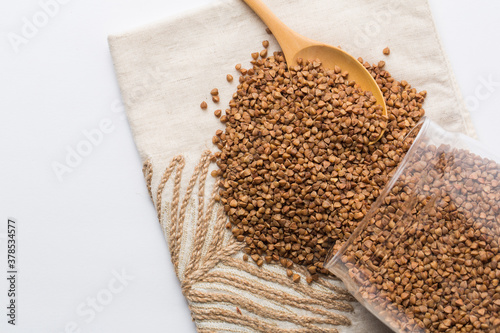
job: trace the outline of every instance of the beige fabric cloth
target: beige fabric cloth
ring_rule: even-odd
[[[232,331],[242,332],[274,330],[292,332],[327,331],[335,327],[341,332],[387,332],[386,328],[380,324],[356,302],[352,302],[355,311],[351,313],[333,309],[327,304],[328,297],[339,297],[339,292],[324,287],[338,282],[327,282],[310,286],[301,282],[300,287],[275,282],[286,275],[282,268],[268,265],[256,271],[251,262],[242,267],[235,267],[234,258],[241,264],[241,248],[232,243],[230,232],[226,231],[221,239],[217,239],[217,227],[224,217],[217,219],[218,205],[211,211],[210,194],[214,185],[213,177],[204,178],[203,173],[214,168],[202,153],[208,149],[215,151],[211,139],[216,130],[223,127],[212,114],[216,108],[224,109],[236,87],[238,77],[233,65],[240,63],[249,68],[250,53],[262,50],[261,40],[270,39],[272,51],[279,49],[276,40],[265,32],[265,26],[241,0],[223,0],[189,13],[127,33],[111,36],[109,42],[118,80],[137,147],[145,164],[145,175],[169,243],[175,267],[199,331]],[[447,129],[475,135],[451,69],[441,47],[427,2],[423,0],[406,1],[394,0],[314,0],[265,0],[266,4],[289,26],[303,35],[333,45],[340,45],[350,53],[372,63],[384,60],[388,71],[398,80],[404,79],[419,91],[426,89],[428,93],[424,107],[431,118]],[[352,326],[335,326],[335,317],[326,313],[346,315],[352,322]],[[209,91],[215,87],[220,90],[221,104],[211,103]],[[204,99],[209,103],[208,111],[202,111],[199,106]],[[232,85],[224,79],[228,73],[236,77]],[[238,283],[224,280],[225,276],[241,278]],[[381,52],[388,45],[392,53],[386,57]],[[286,305],[279,298],[295,300]],[[202,259],[193,259],[193,251]],[[165,178],[164,171],[173,171]],[[206,232],[197,232],[202,225]],[[169,170],[171,160],[178,156]],[[241,281],[249,281],[251,288]]]

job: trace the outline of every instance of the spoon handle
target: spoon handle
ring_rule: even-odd
[[[287,26],[260,0],[244,0],[245,3],[256,13],[272,32],[274,36],[277,40],[286,56],[292,56],[299,50],[301,45],[300,41],[305,39]]]

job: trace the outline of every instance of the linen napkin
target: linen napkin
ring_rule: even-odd
[[[222,0],[186,14],[126,33],[110,36],[109,43],[118,81],[137,148],[144,163],[144,175],[170,250],[173,264],[199,332],[385,332],[389,331],[354,300],[337,280],[324,278],[310,285],[306,283],[307,271],[295,267],[302,281],[293,283],[282,266],[267,264],[259,268],[251,261],[242,261],[243,247],[226,228],[227,220],[221,206],[213,200],[217,181],[208,174],[216,167],[209,157],[216,149],[210,141],[215,131],[224,126],[212,115],[215,109],[224,109],[235,91],[238,79],[234,66],[237,62],[249,69],[250,53],[262,50],[261,42],[266,39],[271,42],[270,52],[280,47],[257,16],[241,0]],[[427,115],[446,129],[474,136],[474,131],[449,64],[444,54],[426,1],[378,0],[315,0],[264,0],[270,9],[290,27],[304,36],[333,45],[339,45],[348,52],[371,63],[384,60],[388,71],[398,80],[405,80],[419,91],[426,90],[428,94],[424,106]],[[219,88],[221,101],[218,105],[211,102],[210,90]],[[207,111],[200,110],[201,101],[207,101],[209,106]],[[236,77],[233,83],[226,82],[226,73]],[[382,49],[390,47],[390,56],[382,55]]]

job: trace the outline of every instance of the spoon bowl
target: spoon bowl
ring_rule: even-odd
[[[362,90],[371,92],[376,99],[377,103],[382,107],[382,114],[387,118],[387,109],[383,95],[378,85],[372,76],[364,66],[355,58],[340,48],[312,40],[301,35],[292,30],[288,27],[275,15],[270,10],[261,0],[243,0],[247,5],[259,16],[272,32],[281,47],[288,65],[292,66],[297,64],[297,59],[312,60],[319,59],[325,68],[332,69],[336,66],[340,67],[342,71],[347,71],[349,79],[354,81],[359,85]],[[377,140],[383,135],[383,131]]]
[[[377,104],[381,105],[383,109],[383,115],[386,116],[387,112],[384,97],[378,85],[372,76],[360,62],[348,53],[336,47],[324,44],[316,44],[299,50],[294,56],[287,58],[285,54],[287,61],[291,57],[291,63],[296,64],[299,58],[311,60],[320,59],[325,68],[333,69],[336,66],[340,67],[342,71],[347,71],[349,74],[349,79],[354,81],[360,86],[362,90],[372,92],[377,101]]]

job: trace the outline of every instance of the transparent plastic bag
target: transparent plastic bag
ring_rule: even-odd
[[[418,133],[411,148],[401,163],[393,177],[356,230],[337,253],[330,253],[324,266],[342,280],[357,299],[374,314],[396,332],[500,332],[500,170],[499,159],[486,151],[475,141],[463,135],[447,132],[428,119],[423,119],[409,135]]]

